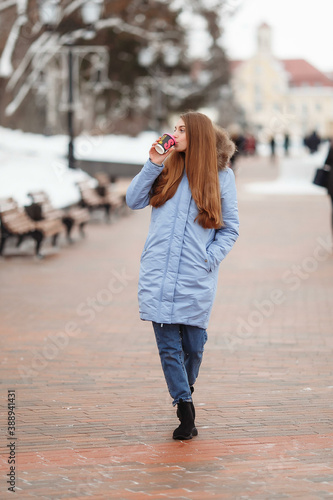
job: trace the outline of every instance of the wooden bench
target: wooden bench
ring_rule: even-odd
[[[117,201],[117,208],[127,207],[126,202],[126,193],[130,183],[132,180],[124,177],[110,178],[108,174],[104,172],[99,172],[94,175],[98,182],[97,190],[107,190],[108,193],[112,193],[112,195]]]
[[[18,237],[17,246],[18,247],[26,237],[30,236],[36,241],[35,252],[38,257],[42,257],[40,250],[42,242],[46,237],[52,237],[52,245],[55,246],[57,241],[58,236],[63,230],[63,225],[59,219],[54,219],[34,221],[28,216],[24,208],[18,206],[17,202],[12,198],[0,199],[0,212],[1,232],[0,255],[2,255],[6,240],[10,237]]]
[[[110,212],[118,209],[122,206],[123,202],[122,198],[115,192],[112,191],[111,186],[107,185],[100,184],[96,187],[92,187],[89,181],[80,181],[78,185],[81,195],[81,202],[83,206],[88,208],[90,211],[96,208],[104,208],[107,220],[110,221]]]
[[[126,193],[130,184],[132,180],[133,179],[123,178],[117,178],[114,183],[113,185],[113,189],[121,198],[123,202],[124,206],[126,206],[127,208],[126,199]]]
[[[43,219],[51,220],[60,219],[66,228],[66,233],[68,241],[72,242],[71,233],[73,226],[77,226],[82,237],[84,236],[84,226],[90,219],[89,211],[85,208],[81,207],[71,207],[67,209],[57,209],[53,207],[47,194],[43,191],[36,191],[28,194],[33,203],[40,206]]]

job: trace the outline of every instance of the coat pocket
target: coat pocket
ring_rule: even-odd
[[[211,272],[210,263],[209,257],[206,251],[206,254],[204,256],[204,266],[207,272]]]

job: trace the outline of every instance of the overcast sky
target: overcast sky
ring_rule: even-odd
[[[302,58],[307,60],[323,71],[333,71],[333,0],[227,0],[231,6],[239,6],[237,13],[231,17],[224,17],[225,32],[223,38],[225,47],[229,56],[234,59],[241,59],[249,57],[254,54],[256,43],[256,27],[266,21],[272,28],[272,41],[274,54],[279,58]]]

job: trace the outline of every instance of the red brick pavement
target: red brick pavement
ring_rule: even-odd
[[[332,363],[333,327],[333,258],[326,244],[330,237],[328,201],[325,196],[275,196],[249,194],[244,187],[252,180],[275,178],[276,169],[262,160],[243,160],[238,175],[241,235],[234,249],[221,267],[219,288],[208,332],[209,338],[195,394],[199,437],[187,442],[175,442],[170,438],[177,421],[165,385],[150,324],[139,320],[136,293],[140,254],[149,224],[149,209],[114,220],[112,224],[94,223],[87,228],[87,238],[37,261],[30,257],[7,257],[0,262],[1,288],[1,400],[4,410],[1,415],[2,444],[0,498],[7,498],[8,449],[7,422],[7,389],[14,389],[16,396],[16,493],[19,498],[66,499],[78,498],[142,500],[163,498],[178,499],[323,499],[333,496],[333,397]]]

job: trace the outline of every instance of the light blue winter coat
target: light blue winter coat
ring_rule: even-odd
[[[138,295],[140,319],[169,324],[185,324],[202,328],[207,327],[216,291],[219,265],[233,246],[238,236],[239,223],[234,172],[228,168],[219,172],[221,190],[222,214],[225,226],[219,230],[205,229],[194,221],[199,212],[192,197],[186,173],[183,177],[174,196],[159,208],[152,208],[151,219],[148,235],[141,258]],[[127,204],[132,209],[141,209],[149,205],[149,193],[153,183],[163,168],[148,160],[138,175],[132,180],[126,195]]]

